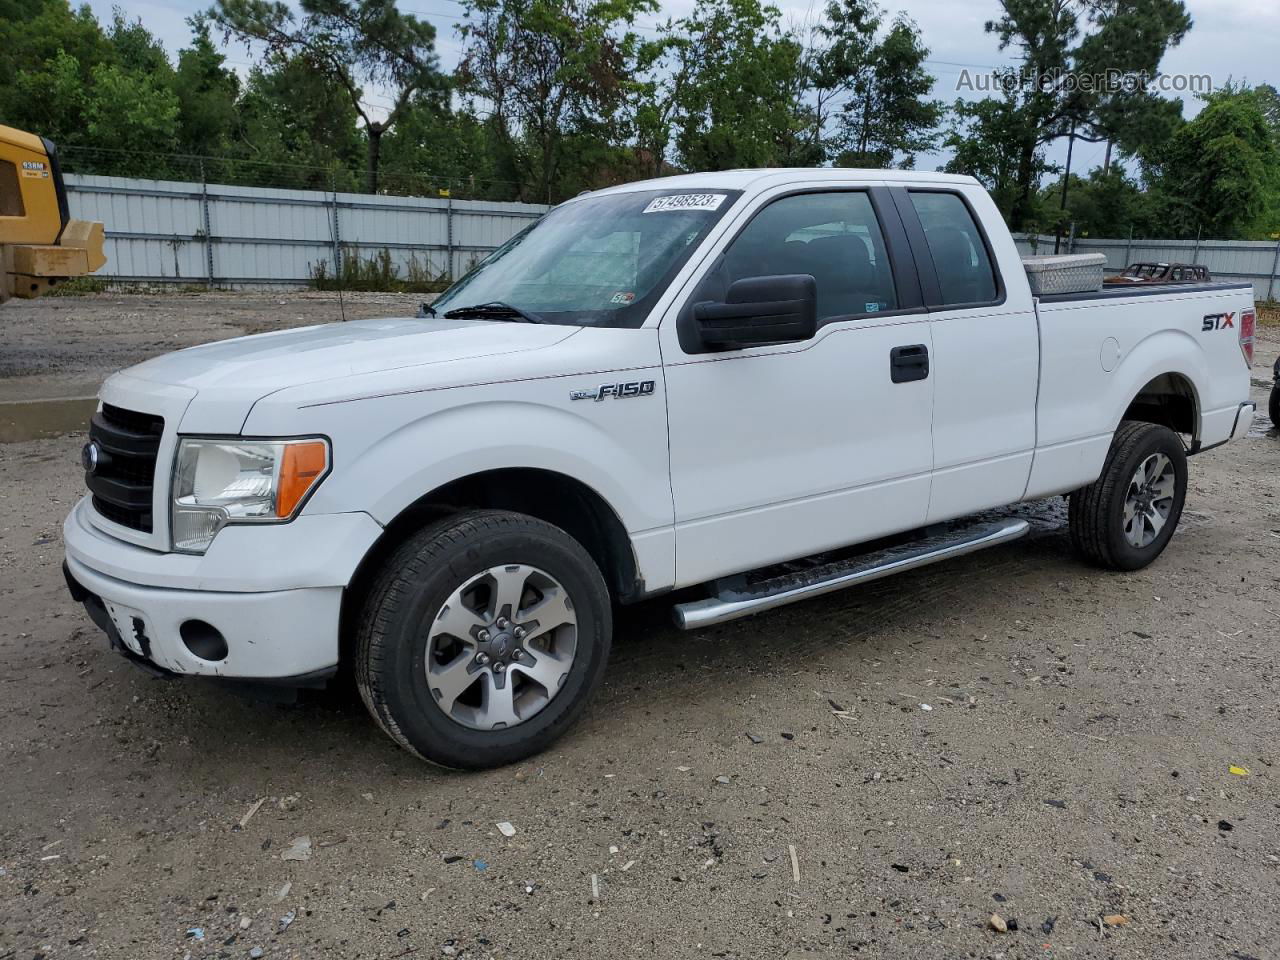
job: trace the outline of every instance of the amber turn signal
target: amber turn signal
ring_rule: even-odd
[[[283,519],[289,517],[328,470],[328,447],[324,441],[306,441],[286,444],[280,468],[276,505],[276,516]]]

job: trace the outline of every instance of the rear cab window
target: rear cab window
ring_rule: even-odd
[[[910,200],[920,222],[937,277],[941,301],[940,306],[957,306],[991,304],[1000,301],[1000,288],[985,238],[970,208],[959,192],[908,190]]]

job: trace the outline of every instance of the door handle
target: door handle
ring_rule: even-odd
[[[923,380],[929,376],[929,355],[927,346],[922,344],[893,347],[890,354],[890,373],[892,383],[902,383]]]

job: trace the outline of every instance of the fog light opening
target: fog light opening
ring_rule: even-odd
[[[225,659],[229,651],[228,645],[221,632],[207,622],[199,620],[187,620],[180,627],[180,635],[184,644],[193,655],[203,660],[216,662]]]

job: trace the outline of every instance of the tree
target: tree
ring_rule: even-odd
[[[689,17],[666,24],[646,64],[650,77],[643,106],[636,110],[639,145],[658,173],[672,139],[682,167],[695,170],[768,165],[810,166],[833,160],[843,165],[883,167],[899,163],[910,167],[917,152],[932,148],[942,105],[926,98],[935,82],[922,65],[928,53],[913,22],[900,15],[884,30],[884,13],[874,0],[828,0],[819,21],[799,31],[782,28],[778,9],[755,0],[701,0]]]
[[[656,0],[463,0],[467,13],[464,54],[457,72],[458,83],[470,106],[489,125],[501,154],[497,162],[515,173],[514,179],[537,186],[530,199],[550,203],[567,178],[576,185],[584,175],[582,153],[608,154],[608,147],[621,141],[623,133],[616,121],[634,86],[639,39],[629,28],[640,13],[656,9]]]
[[[117,6],[113,9],[111,27],[106,32],[106,39],[114,54],[113,62],[128,72],[149,75],[159,83],[166,83],[171,79],[173,70],[162,42],[150,33],[140,19],[127,20],[122,10]]]
[[[1018,123],[1006,131],[1013,139],[1009,147],[1016,153],[1015,194],[1010,213],[1011,227],[1021,230],[1032,216],[1038,179],[1037,157],[1047,143],[1071,134],[1087,140],[1114,140],[1131,153],[1140,155],[1166,135],[1174,110],[1148,92],[1146,79],[1154,75],[1165,52],[1179,42],[1192,25],[1182,0],[1001,0],[1002,16],[986,24],[987,31],[996,35],[1002,50],[1015,46],[1022,53],[1023,63],[1009,73]]]
[[[430,90],[443,90],[445,86],[434,49],[435,29],[430,24],[399,12],[394,0],[301,0],[302,17],[298,19],[287,4],[278,0],[219,0],[207,15],[224,30],[225,36],[264,45],[269,54],[279,58],[300,58],[307,68],[335,80],[362,124],[367,141],[366,191],[377,193],[381,138],[397,123],[417,97]],[[366,101],[365,85],[388,90],[392,101],[384,116],[381,110]]]
[[[803,83],[796,106],[800,109],[808,106],[810,125],[806,135],[819,162],[828,158],[833,150],[831,125],[840,101],[856,95],[859,90],[870,86],[870,73],[874,70],[876,45],[875,38],[882,21],[882,11],[870,0],[828,0],[823,17],[809,30],[809,39],[801,59]],[[857,104],[845,102],[846,120],[851,109]]]
[[[402,191],[431,195],[444,188],[453,195],[508,200],[518,196],[515,185],[501,180],[493,162],[493,146],[486,126],[469,112],[443,108],[433,101],[416,104],[407,112],[387,139],[384,148],[384,179],[395,184]]]
[[[655,177],[663,175],[671,169],[669,153],[674,135],[674,122],[677,108],[682,101],[684,88],[692,74],[697,54],[692,45],[676,34],[673,22],[667,21],[657,39],[642,42],[637,50],[636,81],[625,104],[629,125],[635,137],[635,163],[640,176]]]
[[[114,60],[115,54],[88,6],[73,11],[65,0],[0,0],[0,123],[38,132],[62,144],[83,140],[83,119],[77,106],[84,98],[93,65]]]
[[[1252,231],[1255,237],[1273,239],[1280,234],[1280,176],[1273,175],[1267,186],[1264,212]],[[1271,134],[1271,139],[1276,151],[1280,154],[1280,94],[1273,85],[1263,84],[1253,89],[1253,93],[1264,116]]]
[[[166,154],[172,152],[177,144],[179,101],[163,82],[164,78],[128,70],[117,64],[99,64],[91,71],[91,83],[84,109],[87,139],[90,143],[118,145],[122,152],[104,156],[97,162],[98,172],[131,177],[160,177],[172,175]]]
[[[17,21],[0,21],[0,74],[13,77],[9,84],[0,84],[0,121],[40,133],[74,155],[77,148],[89,151],[78,158],[78,168],[85,172],[139,176],[161,176],[170,174],[164,154],[176,146],[177,105],[170,87],[173,72],[161,44],[137,21],[127,21],[118,9],[105,33],[86,8],[72,12],[65,2],[52,1],[18,11]]]
[[[1092,169],[1086,179],[1072,173],[1065,219],[1075,225],[1076,235],[1100,238],[1124,238],[1130,230],[1138,237],[1155,235],[1160,228],[1156,199],[1141,183],[1129,176],[1116,164],[1109,169],[1099,167]],[[1059,211],[1061,183],[1053,183],[1043,189],[1040,200],[1043,207]]]
[[[357,127],[357,115],[340,84],[331,74],[314,71],[305,56],[276,57],[251,69],[245,88],[238,102],[239,138],[231,154],[253,165],[231,163],[222,175],[235,178],[234,182],[286,183],[297,188],[354,190],[359,186],[352,172],[359,169],[367,159],[367,147]]]
[[[878,168],[891,166],[897,160],[906,168],[914,167],[915,154],[933,149],[937,140],[936,130],[943,113],[942,102],[927,99],[935,80],[923,66],[929,51],[923,46],[917,26],[903,15],[895,19],[886,35],[869,50],[869,61],[858,73],[852,88],[853,97],[842,108],[835,142],[839,149],[837,161],[840,165]]]
[[[1280,144],[1280,91],[1270,84],[1262,84],[1253,89],[1253,94],[1256,99],[1271,132],[1273,140]]]
[[[235,73],[225,67],[225,58],[212,43],[207,21],[199,17],[192,17],[188,22],[193,32],[192,45],[179,52],[178,63],[171,85],[177,99],[179,110],[179,147],[182,152],[203,156],[222,155],[231,150],[239,123],[238,101],[240,93],[240,83]]]
[[[679,160],[687,170],[712,170],[775,165],[794,155],[812,121],[796,108],[798,91],[803,89],[802,46],[794,36],[781,28],[779,9],[753,0],[701,0],[688,17],[666,24],[662,31],[666,47],[665,62],[673,67],[659,84],[659,99],[669,103],[668,113]]]
[[[1019,171],[1022,121],[1016,100],[1010,95],[999,98],[989,97],[976,101],[958,100],[951,109],[952,124],[942,144],[954,153],[942,169],[946,172],[973,176],[985,186],[1007,221],[1012,222],[1012,215],[1020,194],[1018,178]],[[1041,174],[1049,168],[1042,148],[1038,147],[1031,156],[1030,175],[1038,182]],[[1034,210],[1023,212],[1020,228],[1025,230],[1035,218]]]
[[[1278,155],[1277,146],[1258,98],[1252,90],[1235,89],[1208,94],[1201,112],[1181,128],[1170,143],[1157,175],[1157,189],[1164,225],[1181,236],[1191,236],[1200,231],[1211,237],[1228,238],[1243,236],[1263,215],[1276,188]]]

